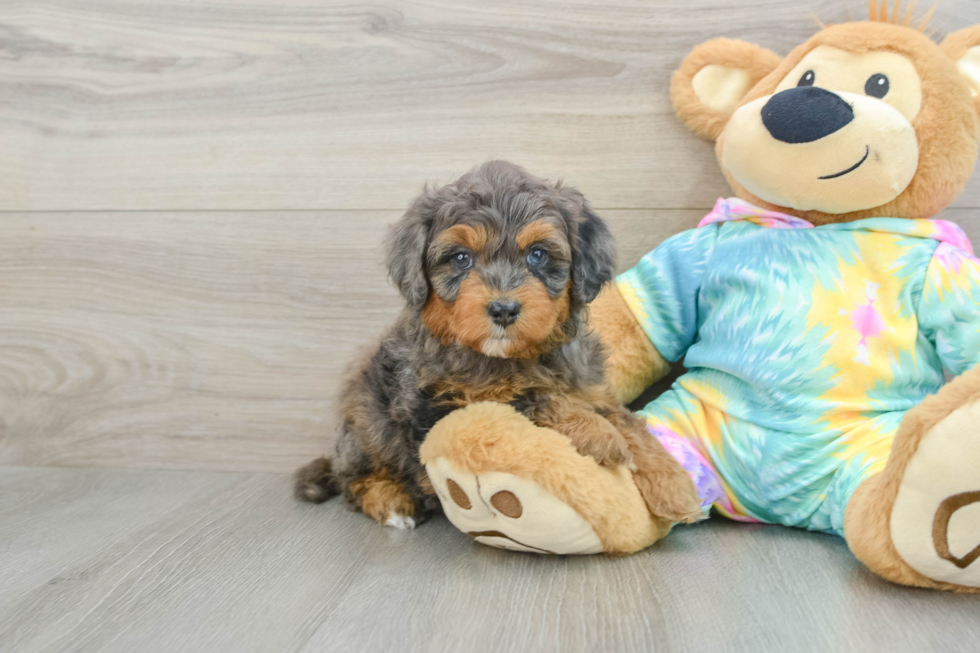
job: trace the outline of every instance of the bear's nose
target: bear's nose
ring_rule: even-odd
[[[521,310],[521,304],[516,301],[498,301],[490,302],[487,308],[489,314],[493,322],[500,326],[506,327],[514,323],[520,314]]]
[[[839,130],[852,121],[855,115],[851,106],[836,94],[821,88],[812,86],[804,86],[786,90],[776,94],[763,106],[761,113],[763,123],[771,135],[778,140],[786,143],[795,144],[812,142],[825,137]]]

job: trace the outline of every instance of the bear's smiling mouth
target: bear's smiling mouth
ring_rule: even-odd
[[[845,175],[853,171],[862,165],[869,156],[870,149],[868,145],[866,145],[866,150],[864,156],[854,165],[840,172],[834,174],[818,177],[818,179],[824,180],[837,178]]]

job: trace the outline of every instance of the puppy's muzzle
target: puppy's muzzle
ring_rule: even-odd
[[[518,320],[521,310],[521,305],[519,302],[510,300],[497,300],[488,304],[487,311],[493,322],[497,325],[503,327],[509,326]]]

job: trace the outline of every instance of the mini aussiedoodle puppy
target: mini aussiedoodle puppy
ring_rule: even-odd
[[[696,498],[676,514],[663,515],[664,496],[691,482],[638,420],[613,397],[604,380],[604,355],[599,338],[588,330],[584,310],[614,274],[615,246],[609,230],[577,190],[546,182],[509,163],[495,160],[472,170],[453,183],[419,196],[389,234],[387,253],[388,272],[408,304],[375,351],[356,366],[341,395],[342,425],[333,458],[319,458],[296,472],[295,496],[319,503],[340,492],[350,505],[381,523],[407,529],[441,508],[419,459],[419,448],[433,424],[456,408],[484,400],[509,403],[539,426],[550,427],[570,438],[578,450],[604,465],[634,464],[634,477],[654,515],[681,520],[698,512]]]

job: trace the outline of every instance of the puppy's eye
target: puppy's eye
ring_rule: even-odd
[[[530,250],[527,255],[527,261],[530,266],[535,267],[543,266],[548,261],[548,255],[546,251],[538,246]]]
[[[802,87],[813,86],[815,82],[815,74],[813,70],[807,70],[801,77],[797,85],[798,87]]]
[[[890,87],[890,83],[888,77],[882,74],[874,74],[866,80],[865,89],[865,93],[868,95],[879,99],[885,97],[889,91]]]
[[[462,271],[470,269],[473,264],[472,256],[467,252],[460,251],[452,255],[450,260],[452,267],[458,271]]]

